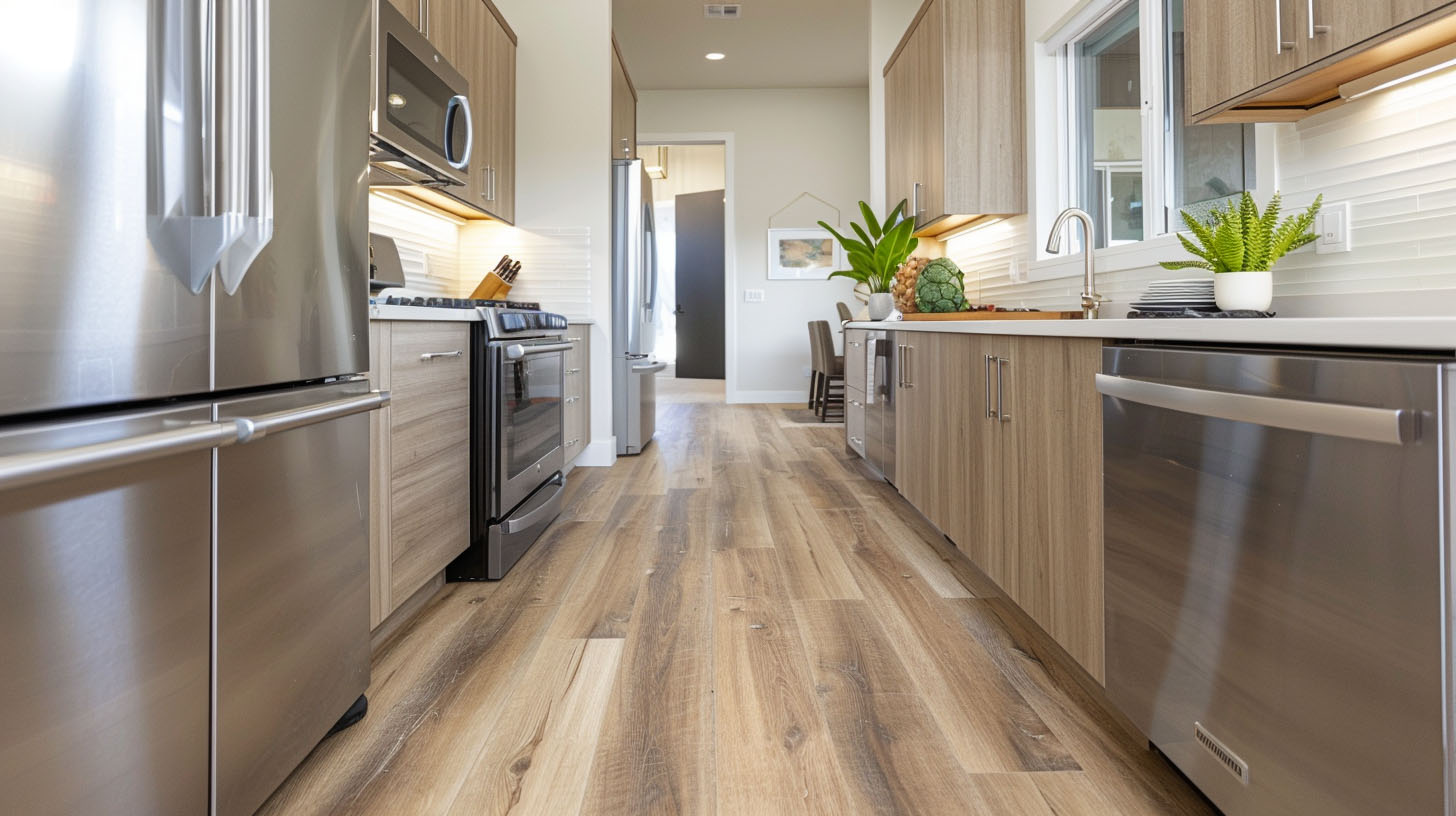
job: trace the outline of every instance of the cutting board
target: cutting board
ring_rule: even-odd
[[[1081,311],[1047,311],[1025,312],[995,311],[979,311],[975,312],[925,313],[912,313],[903,315],[905,321],[956,321],[979,320],[1049,320],[1082,319],[1083,315]]]

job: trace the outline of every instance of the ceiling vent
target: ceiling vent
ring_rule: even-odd
[[[709,19],[738,19],[742,13],[742,4],[715,4],[705,4],[704,9],[705,17]]]

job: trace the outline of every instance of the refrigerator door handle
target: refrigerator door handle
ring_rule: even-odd
[[[188,425],[184,427],[123,439],[52,451],[18,454],[0,458],[0,490],[14,489],[93,473],[175,455],[229,446],[239,442],[240,428],[233,422],[212,422]]]
[[[217,202],[210,193],[210,177],[217,161],[216,82],[217,51],[215,6],[210,0],[156,0],[151,32],[158,44],[149,50],[149,76],[147,100],[147,230],[150,243],[161,262],[195,294],[200,293],[221,257],[238,235],[231,218],[217,212]]]
[[[389,404],[391,397],[388,391],[374,391],[366,394],[333,400],[298,409],[293,409],[233,420],[238,430],[238,442],[245,443],[256,441],[270,435],[379,409]]]
[[[646,202],[643,206],[644,211],[643,232],[643,249],[644,257],[650,276],[647,286],[646,315],[645,323],[652,323],[655,319],[655,311],[658,283],[658,267],[657,250],[655,236],[655,219],[651,202]]]
[[[226,294],[235,295],[253,262],[272,240],[274,229],[274,197],[271,161],[270,117],[271,113],[270,26],[270,0],[227,0],[222,86],[226,89],[218,139],[226,146],[220,175],[226,213],[236,238],[220,259],[219,274]]]
[[[632,373],[644,375],[655,374],[666,369],[668,363],[664,361],[658,361],[647,365],[639,366],[631,366]]]

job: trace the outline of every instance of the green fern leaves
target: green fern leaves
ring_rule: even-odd
[[[1195,241],[1180,233],[1178,237],[1184,248],[1198,260],[1163,261],[1160,265],[1169,270],[1194,268],[1205,269],[1216,273],[1236,271],[1268,271],[1285,254],[1313,242],[1317,237],[1311,230],[1324,198],[1320,195],[1308,209],[1280,221],[1282,200],[1277,191],[1262,214],[1250,193],[1244,192],[1238,199],[1213,210],[1205,223],[1184,210],[1180,215]]]

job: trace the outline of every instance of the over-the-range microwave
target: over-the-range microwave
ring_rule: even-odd
[[[468,80],[454,68],[409,20],[387,0],[375,0],[373,64],[374,78],[371,111],[371,161],[378,177],[381,171],[398,182],[440,188],[466,185],[473,138],[473,127]]]

